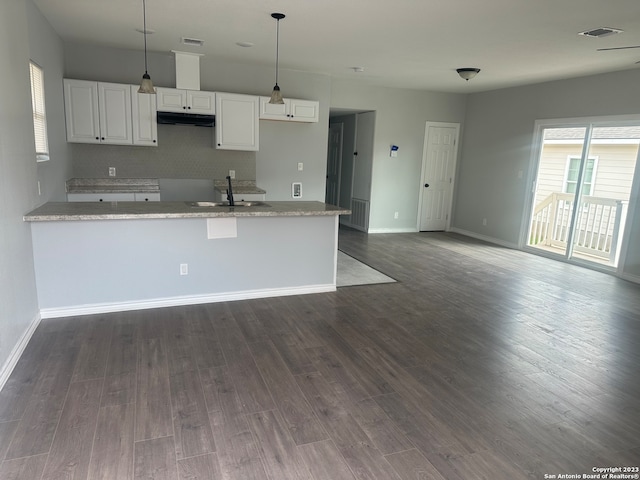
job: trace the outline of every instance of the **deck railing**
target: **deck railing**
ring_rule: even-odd
[[[604,259],[613,265],[617,264],[621,235],[624,229],[628,201],[617,200],[603,197],[582,196],[576,222],[576,228],[574,238],[574,251]],[[574,206],[574,195],[566,193],[552,193],[535,207],[530,228],[529,245],[541,245],[566,249]]]

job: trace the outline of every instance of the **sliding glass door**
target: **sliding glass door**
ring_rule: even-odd
[[[633,180],[636,169],[640,139],[640,122],[636,124],[588,124],[543,128],[540,137],[539,155],[533,207],[530,219],[527,246],[580,262],[587,262],[610,268],[617,268]]]

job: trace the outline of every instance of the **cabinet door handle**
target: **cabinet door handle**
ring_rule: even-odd
[[[154,138],[153,143],[156,143],[156,140]]]
[[[425,188],[429,188],[427,187],[431,186],[427,183],[425,183],[424,187],[425,185]]]

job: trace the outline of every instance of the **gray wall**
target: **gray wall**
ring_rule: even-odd
[[[330,291],[335,288],[337,235],[335,216],[284,216],[280,217],[237,217],[237,236],[232,238],[207,239],[208,220],[203,218],[57,222],[36,222],[32,223],[35,265],[40,306],[44,316],[74,315],[95,311],[115,311],[133,308],[143,308],[239,298],[313,291]],[[226,228],[219,223],[229,219],[211,219],[213,231]],[[188,276],[179,275],[179,266],[184,263],[188,265]]]
[[[640,84],[640,69],[613,73],[469,95],[458,174],[453,227],[461,231],[471,233],[514,246],[518,245],[522,219],[525,214],[527,192],[534,179],[528,177],[531,162],[534,121],[540,119],[586,117],[635,114],[640,121],[640,96],[637,89]],[[636,208],[631,227],[633,232],[628,256],[623,269],[625,274],[640,276],[640,208]],[[487,218],[487,227],[482,226],[482,218]],[[523,179],[518,179],[518,171],[523,171]],[[631,203],[638,203],[638,198],[632,198]]]
[[[331,108],[366,111],[375,111],[375,134],[369,227],[371,231],[415,231],[417,224],[417,216],[425,125],[427,121],[436,121],[462,123],[465,115],[466,96],[462,95],[364,86],[355,82],[333,81],[331,88]],[[398,158],[392,158],[388,155],[391,144],[400,146]],[[399,212],[399,218],[394,220],[395,211]]]
[[[56,88],[61,88],[62,44],[43,19],[36,8],[27,0],[0,1],[0,75],[0,184],[0,378],[4,372],[13,350],[19,346],[20,339],[39,318],[34,273],[30,227],[21,217],[40,203],[62,197],[64,190],[58,179],[63,178],[68,170],[65,143],[59,139],[61,105],[56,98]],[[50,136],[51,161],[37,166],[35,158],[29,75],[29,63],[30,57],[44,68],[46,106]],[[38,178],[41,182],[42,196],[38,195],[37,186]]]
[[[197,133],[180,126],[161,126],[159,130],[159,146],[155,148],[125,147],[94,145],[72,145],[74,176],[107,177],[106,166],[115,166],[119,176],[145,177],[208,178],[221,175],[238,164],[237,173],[239,179],[256,179],[259,186],[267,191],[267,198],[273,200],[291,200],[291,182],[298,181],[303,183],[303,199],[324,201],[330,80],[329,76],[282,70],[278,80],[285,97],[320,101],[320,122],[311,124],[265,121],[260,121],[260,151],[255,153],[221,151],[206,147],[206,135],[213,134],[212,130]],[[74,43],[65,43],[65,77],[72,78],[137,84],[141,75],[143,62],[140,51],[124,50]],[[273,82],[273,67],[249,66],[201,56],[201,90],[269,95]],[[175,87],[175,61],[172,53],[153,53],[149,54],[149,72],[156,86]],[[297,169],[297,162],[304,162],[304,169],[301,173]]]

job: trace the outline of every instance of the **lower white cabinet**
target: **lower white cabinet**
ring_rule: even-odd
[[[259,147],[259,96],[216,92],[216,112],[215,141],[217,149],[252,151],[257,151]]]
[[[134,196],[134,200],[137,201],[160,201],[160,193],[135,193]]]
[[[160,193],[152,192],[147,193],[67,193],[67,200],[70,202],[96,202],[135,201],[160,201]]]

